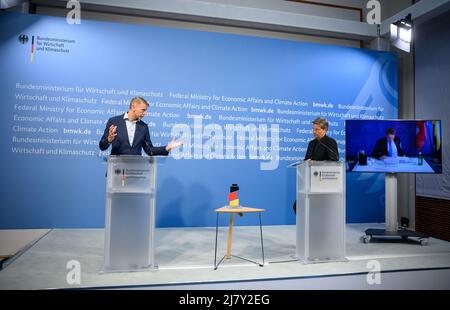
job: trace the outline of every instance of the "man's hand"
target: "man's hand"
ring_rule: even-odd
[[[109,128],[109,132],[108,137],[107,139],[109,143],[112,143],[115,138],[117,134],[117,126],[113,125],[112,124]]]
[[[173,149],[180,147],[184,142],[182,141],[176,141],[175,137],[174,139],[173,137],[172,141],[169,142],[166,147],[166,150],[169,152]]]

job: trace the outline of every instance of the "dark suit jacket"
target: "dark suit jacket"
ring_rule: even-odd
[[[163,147],[153,147],[150,137],[149,130],[147,124],[140,120],[136,124],[136,128],[133,145],[130,145],[128,137],[127,129],[123,114],[110,118],[108,121],[103,135],[99,143],[99,147],[102,151],[107,150],[110,144],[107,139],[109,131],[109,127],[113,125],[117,126],[117,134],[112,143],[111,155],[142,155],[142,149],[144,149],[145,153],[150,156],[163,155],[167,155],[170,153]]]
[[[319,161],[323,161],[327,160],[334,161],[339,161],[339,156],[337,144],[335,140],[326,135],[319,140],[320,142],[316,139],[310,141],[308,145],[307,151],[305,156],[305,160],[309,159]]]
[[[372,157],[378,159],[383,156],[387,156],[388,154],[388,149],[387,140],[384,136],[384,138],[378,140],[372,152]],[[395,136],[394,141],[395,144],[397,149],[398,156],[404,156],[404,153],[401,147],[401,145],[399,137]]]

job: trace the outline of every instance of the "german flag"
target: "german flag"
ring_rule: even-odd
[[[34,57],[34,36],[32,36],[31,50],[30,55],[30,62],[33,63]]]
[[[418,150],[422,150],[423,146],[426,142],[427,138],[425,127],[425,122],[423,121],[419,121],[417,122],[416,135],[416,149]]]

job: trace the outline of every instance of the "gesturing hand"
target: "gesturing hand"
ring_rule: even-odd
[[[107,139],[109,143],[112,143],[115,138],[117,134],[117,126],[113,125],[112,124],[109,128],[108,138]]]
[[[181,141],[176,141],[176,139],[174,138],[167,144],[166,149],[166,150],[170,152],[173,149],[180,147],[185,142]]]

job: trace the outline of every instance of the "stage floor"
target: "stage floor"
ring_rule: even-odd
[[[14,258],[0,273],[0,289],[36,289],[84,287],[95,288],[157,288],[190,287],[202,283],[202,289],[209,288],[214,289],[214,284],[259,281],[271,281],[317,277],[366,274],[372,269],[367,267],[369,260],[378,260],[382,272],[427,269],[432,270],[450,268],[450,242],[430,238],[428,246],[422,246],[412,240],[405,243],[398,241],[388,242],[375,240],[368,244],[361,243],[360,239],[366,228],[382,228],[383,224],[349,224],[346,228],[346,254],[348,262],[321,263],[305,265],[295,260],[295,226],[263,226],[265,257],[265,267],[260,267],[252,263],[233,258],[225,261],[219,266],[218,270],[214,270],[214,252],[215,228],[162,228],[156,230],[156,250],[155,255],[159,270],[153,271],[102,274],[104,229],[54,229],[18,257]],[[257,261],[261,261],[259,226],[245,227],[236,226],[234,231],[233,240],[233,254]],[[81,270],[81,283],[77,285],[69,285],[66,280],[69,270],[66,266],[70,260],[80,261]],[[226,253],[227,227],[220,227],[218,255],[219,260]],[[283,288],[288,289],[296,289],[295,284]],[[450,282],[445,283],[450,290]]]

